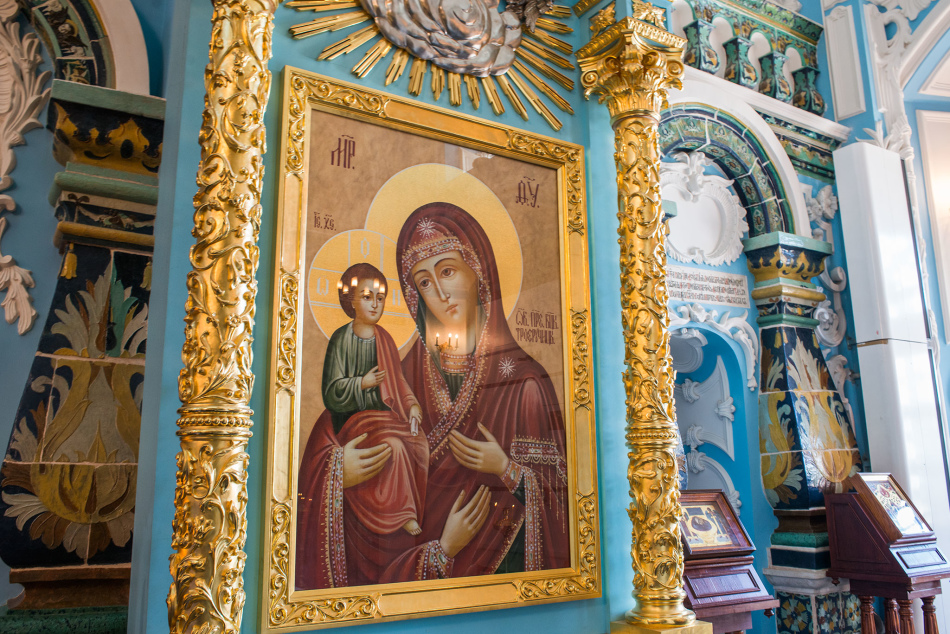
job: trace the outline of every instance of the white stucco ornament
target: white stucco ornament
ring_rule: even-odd
[[[677,261],[717,266],[734,262],[742,252],[742,235],[748,231],[745,210],[740,201],[729,188],[733,181],[705,172],[706,168],[714,163],[701,152],[681,152],[673,155],[675,162],[661,164],[661,183],[663,200],[676,203],[677,215],[670,220],[670,232],[667,243],[667,253]]]
[[[15,0],[0,0],[0,192],[4,192],[13,186],[14,182],[10,175],[17,163],[13,148],[24,143],[24,133],[43,126],[37,118],[49,98],[50,90],[44,87],[51,77],[50,71],[36,72],[42,61],[39,51],[40,41],[34,33],[20,34],[20,26],[16,19],[18,8]],[[17,322],[18,333],[22,335],[30,330],[37,316],[28,289],[35,286],[30,271],[19,266],[13,256],[0,253],[0,290],[7,293],[1,304],[7,324]],[[5,211],[13,211],[17,205],[9,194],[0,193],[0,215]],[[8,226],[7,219],[0,216],[0,240]]]
[[[677,306],[670,313],[670,331],[685,327],[691,323],[706,324],[713,329],[733,339],[743,351],[746,364],[747,386],[751,391],[757,387],[757,361],[759,353],[759,339],[754,329],[747,321],[748,311],[743,311],[736,316],[727,311],[720,316],[718,310],[708,310],[699,303]]]

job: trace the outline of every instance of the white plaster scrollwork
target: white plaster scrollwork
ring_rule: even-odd
[[[686,402],[693,403],[699,400],[700,396],[697,391],[697,389],[701,384],[686,378],[681,386],[681,392]]]
[[[833,242],[831,222],[834,218],[838,209],[838,198],[834,195],[832,186],[828,185],[819,190],[817,195],[812,196],[812,188],[803,184],[802,187],[805,198],[806,209],[811,222],[818,226],[812,228],[812,234],[815,239],[829,242]]]
[[[706,380],[699,382],[686,379],[683,384],[677,384],[674,389],[674,394],[678,425],[685,444],[694,450],[703,443],[709,443],[723,450],[730,458],[734,460],[733,424],[735,407],[729,389],[729,380],[721,357],[716,360],[716,367]]]
[[[794,12],[799,12],[802,7],[802,3],[797,0],[770,0],[772,3]]]
[[[733,181],[704,172],[713,162],[701,152],[680,152],[673,155],[675,162],[661,163],[661,183],[664,199],[678,202],[679,215],[671,220],[667,249],[670,256],[679,261],[701,263],[714,266],[734,262],[742,252],[741,236],[748,231],[745,210],[737,197],[728,189]]]
[[[734,421],[734,413],[736,409],[733,403],[733,398],[730,396],[718,402],[715,409],[717,415],[724,420],[728,420],[730,423]]]
[[[842,355],[836,355],[826,360],[826,362],[837,393],[845,408],[848,419],[854,430],[854,417],[852,408],[849,401],[844,392],[845,383],[853,381],[857,377],[857,373],[847,367],[848,360]]]
[[[900,74],[905,52],[914,38],[910,22],[916,19],[921,11],[929,6],[933,0],[869,0],[864,8],[871,42],[874,73],[879,109],[883,116],[883,121],[877,120],[875,129],[865,129],[871,139],[859,139],[898,153],[903,160],[918,258],[918,268],[923,281],[921,285],[927,312],[928,329],[930,334],[928,345],[936,358],[939,354],[938,331],[929,291],[929,273],[926,264],[926,242],[923,238],[920,215],[911,127],[906,112]],[[891,37],[887,35],[887,27],[891,27]]]
[[[708,342],[700,330],[693,328],[682,328],[672,332],[670,342],[674,370],[681,373],[693,372],[701,366],[704,357],[703,348]]]
[[[758,338],[754,329],[747,321],[748,311],[743,311],[739,314],[734,316],[727,311],[720,318],[718,310],[709,310],[699,304],[677,306],[670,316],[670,329],[674,330],[685,326],[692,322],[706,324],[715,330],[733,339],[743,351],[746,363],[747,380],[746,385],[751,391],[757,387],[757,370],[756,365],[759,354],[759,345]]]
[[[722,489],[739,516],[741,506],[740,495],[726,469],[717,461],[707,456],[703,451],[691,450],[686,456],[687,466],[692,475],[690,476],[688,489]]]
[[[34,33],[21,35],[16,18],[18,7],[15,0],[0,0],[0,192],[8,190],[14,183],[10,175],[17,164],[13,148],[24,143],[23,134],[42,125],[37,117],[49,98],[50,90],[44,87],[52,74],[48,71],[36,73],[42,61],[39,51],[40,41]],[[37,317],[28,288],[34,287],[31,272],[17,265],[13,256],[0,254],[0,291],[5,291],[6,295],[2,303],[6,323],[18,321],[17,330],[21,336],[29,331]],[[11,195],[0,193],[0,213],[14,210],[16,205]],[[0,217],[0,241],[7,226],[7,219]]]
[[[728,377],[721,357],[716,359],[716,367],[706,380],[699,382],[685,379],[683,383],[675,386],[674,391],[677,422],[683,442],[690,450],[686,455],[686,466],[691,474],[688,480],[688,489],[723,489],[737,510],[741,504],[738,493],[725,467],[698,448],[708,443],[721,449],[734,461],[733,425],[735,408],[730,394]]]
[[[826,291],[826,295],[830,291],[831,297],[820,303],[816,309],[814,316],[820,322],[816,328],[816,334],[821,344],[830,348],[834,348],[841,344],[844,339],[847,328],[847,322],[842,300],[842,293],[847,284],[847,275],[842,267],[836,267],[832,269],[823,271],[819,277],[822,288]]]

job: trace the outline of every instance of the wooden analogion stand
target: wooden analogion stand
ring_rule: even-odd
[[[875,596],[886,600],[885,634],[915,634],[912,605],[914,599],[923,599],[924,634],[937,634],[938,630],[933,600],[941,591],[939,580],[950,577],[950,565],[938,547],[932,529],[892,476],[887,473],[857,473],[849,479],[854,492],[825,495],[828,523],[831,567],[826,574],[831,578],[849,578],[851,592],[861,598],[861,626],[863,634],[876,634],[873,605]]]
[[[764,587],[753,566],[755,547],[723,492],[719,490],[691,490],[680,494],[683,514],[680,524],[685,559],[684,586],[687,595],[685,603],[701,619],[712,624],[714,634],[722,634],[742,631],[752,628],[751,613],[763,609],[768,617],[779,603]]]

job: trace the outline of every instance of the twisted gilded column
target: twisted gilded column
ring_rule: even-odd
[[[193,234],[196,241],[189,254],[193,269],[187,277],[186,338],[182,351],[184,367],[179,377],[180,413],[178,465],[171,572],[173,580],[167,600],[171,633],[212,632],[238,634],[244,602],[243,577],[247,517],[247,448],[252,414],[248,404],[254,382],[251,367],[261,209],[260,202],[265,144],[264,113],[268,99],[271,76],[266,65],[271,55],[272,19],[277,0],[214,0],[208,67],[205,72],[206,98],[200,137],[201,161],[198,172]]]
[[[663,11],[635,0],[633,16],[622,19],[597,35],[577,53],[586,97],[593,94],[608,107],[615,136],[615,158],[617,170],[622,319],[625,343],[626,439],[629,450],[630,516],[633,526],[633,560],[636,607],[625,614],[627,624],[655,629],[677,629],[694,624],[695,615],[683,605],[683,557],[679,528],[680,508],[676,456],[676,429],[673,402],[674,375],[669,345],[665,244],[667,227],[663,220],[660,197],[658,126],[669,88],[680,88],[684,67],[680,60],[685,40],[662,29]]]

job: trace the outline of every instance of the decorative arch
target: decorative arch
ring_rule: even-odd
[[[139,20],[129,0],[24,0],[21,4],[27,17],[42,40],[53,62],[53,78],[115,89],[138,94],[149,94],[149,72],[147,51]]]
[[[746,211],[751,237],[777,231],[792,232],[795,225],[784,184],[769,160],[761,143],[747,128],[731,115],[700,103],[678,104],[664,112],[659,129],[660,150],[666,156],[682,151],[699,151],[713,160],[734,183],[734,188]]]
[[[796,170],[778,139],[761,115],[734,95],[711,82],[721,81],[701,71],[687,67],[683,90],[670,94],[668,110],[663,111],[659,131],[661,152],[666,156],[682,151],[700,151],[714,161],[734,183],[734,187],[746,211],[751,237],[778,231],[811,237],[811,230],[804,198]]]

